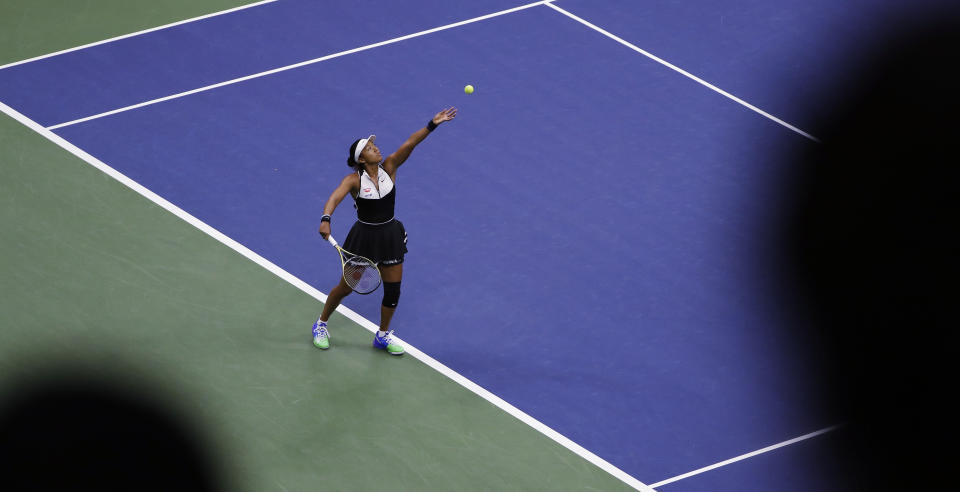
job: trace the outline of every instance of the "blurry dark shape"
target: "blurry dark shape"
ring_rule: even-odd
[[[5,491],[51,491],[55,490],[128,491],[220,491],[210,454],[187,421],[173,411],[173,406],[145,381],[137,391],[132,384],[75,368],[63,368],[43,376],[25,381],[3,394],[3,404],[0,410],[0,463],[3,469],[1,488]]]
[[[807,342],[811,359],[819,364],[827,391],[823,403],[828,412],[847,423],[837,434],[837,458],[845,461],[846,476],[837,477],[842,490],[942,490],[937,485],[953,482],[958,406],[955,401],[958,346],[957,258],[958,196],[960,86],[951,71],[960,65],[960,23],[955,9],[922,19],[905,18],[872,50],[853,62],[855,85],[833,89],[834,112],[811,132],[823,140],[799,158],[787,192],[788,207],[781,238],[799,312],[809,320],[809,330],[797,335]]]

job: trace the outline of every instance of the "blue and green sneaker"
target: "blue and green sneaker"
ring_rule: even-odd
[[[393,332],[392,330],[387,332],[379,331],[376,334],[372,345],[376,348],[385,350],[392,355],[400,355],[404,353],[404,348],[392,336]]]
[[[313,343],[317,348],[324,349],[329,349],[329,334],[327,330],[327,323],[318,320],[313,326]]]

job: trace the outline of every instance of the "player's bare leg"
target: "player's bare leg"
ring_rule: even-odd
[[[391,266],[386,266],[380,269],[382,278],[384,283],[391,282],[389,283],[401,282],[402,278],[402,271],[403,263]],[[388,307],[381,304],[380,332],[385,332],[389,331],[389,326],[396,307]]]
[[[381,315],[379,331],[376,335],[374,342],[375,347],[384,349],[389,353],[393,355],[399,355],[403,353],[405,349],[392,339],[389,327],[392,318],[395,311],[399,295],[400,283],[402,279],[403,263],[393,265],[380,267],[382,279],[384,283],[384,301],[381,306]]]
[[[341,302],[343,298],[350,294],[352,290],[346,283],[342,276],[341,276],[337,285],[329,293],[320,318],[321,321],[326,322]]]
[[[350,294],[352,290],[345,282],[341,275],[338,285],[333,288],[328,296],[321,315],[313,327],[313,342],[316,347],[323,349],[329,348],[329,333],[327,329],[327,322],[343,298]]]

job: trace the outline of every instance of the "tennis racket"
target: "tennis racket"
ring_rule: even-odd
[[[381,284],[381,276],[378,268],[376,264],[367,258],[351,253],[343,249],[331,235],[327,235],[327,240],[336,248],[340,255],[342,264],[343,278],[346,284],[357,293],[362,294],[369,294],[376,290]]]

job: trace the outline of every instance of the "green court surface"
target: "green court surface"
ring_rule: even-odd
[[[338,314],[331,323],[334,348],[323,353],[310,344],[310,326],[323,306],[313,298],[4,114],[0,118],[0,272],[0,389],[74,359],[167,396],[199,426],[223,467],[229,490],[627,490],[627,485],[409,355],[392,357],[370,348],[371,332]],[[4,1],[0,10],[0,64],[7,63],[247,3],[219,1],[148,2],[113,1],[105,2]]]

